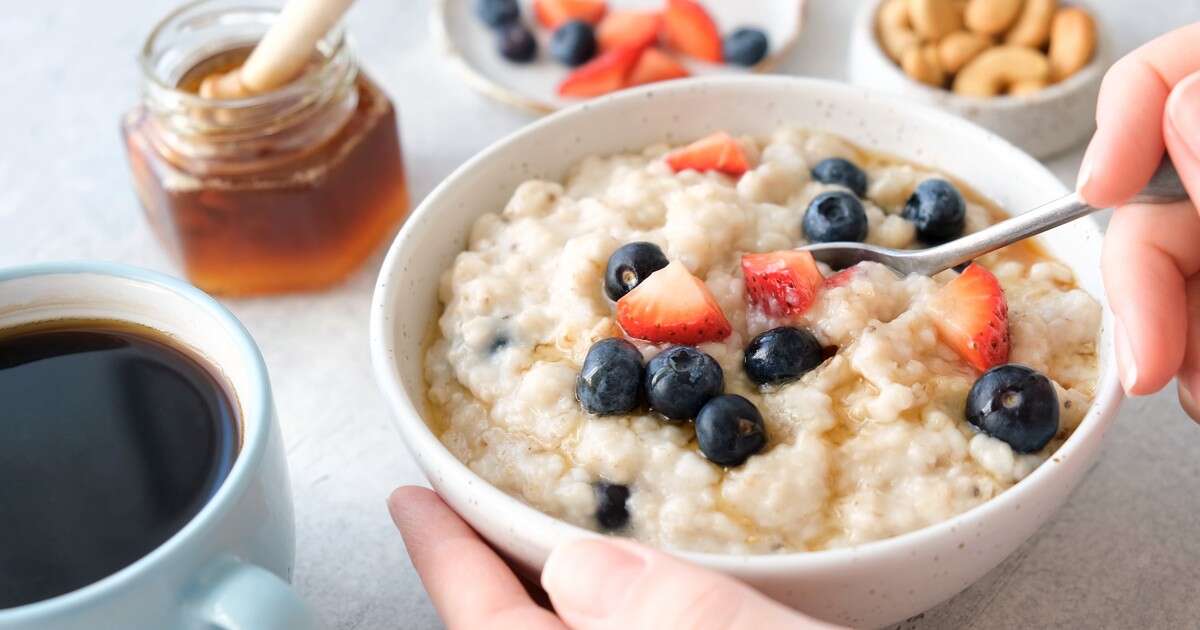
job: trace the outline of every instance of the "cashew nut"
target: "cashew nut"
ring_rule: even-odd
[[[1049,57],[1054,80],[1063,80],[1083,68],[1092,58],[1096,45],[1096,26],[1091,16],[1082,9],[1068,6],[1057,11],[1053,19],[1050,38]]]
[[[1058,0],[1025,0],[1024,7],[1012,28],[1006,33],[1005,43],[1040,49],[1044,47],[1049,37],[1053,18],[1058,5]]]
[[[952,74],[957,72],[976,56],[993,44],[988,37],[968,31],[957,31],[948,35],[938,43],[939,60],[943,69],[947,72]]]
[[[964,9],[964,22],[970,30],[987,35],[995,35],[1004,31],[1013,23],[1021,9],[1022,0],[970,0]]]
[[[940,63],[936,45],[930,44],[924,46],[909,48],[904,54],[901,61],[902,68],[914,80],[936,87],[944,87],[946,79],[946,75]]]
[[[1014,84],[1035,80],[1048,80],[1050,73],[1050,63],[1046,56],[1039,51],[1019,46],[1000,45],[986,50],[961,69],[954,82],[953,89],[956,93],[969,96],[984,97],[994,96],[1003,92]]]
[[[1022,96],[1034,93],[1043,89],[1049,84],[1045,79],[1032,79],[1012,83],[1009,88],[1007,94],[1014,96]]]
[[[909,16],[907,0],[886,0],[880,7],[876,15],[878,39],[886,54],[894,61],[899,63],[905,51],[920,44],[919,38],[912,28]]]
[[[921,38],[928,41],[935,41],[952,32],[959,30],[962,26],[962,16],[955,6],[953,0],[908,0],[908,15],[914,29]]]

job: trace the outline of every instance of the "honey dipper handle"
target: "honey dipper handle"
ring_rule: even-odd
[[[240,81],[246,91],[252,93],[263,93],[284,85],[296,77],[311,60],[315,45],[341,17],[354,0],[290,0],[283,9],[278,19],[254,49],[240,70]]]

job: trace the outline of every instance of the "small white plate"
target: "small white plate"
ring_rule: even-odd
[[[535,35],[539,45],[538,57],[531,63],[521,64],[510,62],[499,55],[496,42],[497,35],[476,16],[474,9],[475,0],[438,0],[432,14],[432,30],[444,52],[473,88],[496,100],[537,113],[548,113],[583,100],[559,98],[556,91],[558,85],[572,70],[556,61],[548,54],[550,32],[536,23],[530,0],[521,0],[522,19]],[[757,27],[766,32],[770,46],[767,57],[753,68],[701,62],[681,55],[675,55],[693,75],[738,74],[769,71],[794,45],[802,28],[804,0],[703,0],[702,4],[709,11],[722,35],[742,26]],[[657,10],[664,7],[666,0],[608,0],[608,11],[624,9]]]

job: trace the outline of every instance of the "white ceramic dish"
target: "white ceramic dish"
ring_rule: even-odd
[[[723,77],[651,86],[598,99],[536,122],[488,148],[458,169],[425,199],[396,238],[382,267],[371,309],[371,347],[376,377],[395,411],[397,426],[416,461],[448,503],[499,550],[532,575],[537,573],[551,548],[567,539],[598,535],[547,516],[489,485],[450,454],[421,418],[427,411],[422,365],[428,333],[440,310],[436,295],[440,275],[463,248],[469,228],[478,216],[501,207],[519,183],[533,177],[560,179],[569,166],[587,156],[633,150],[658,141],[683,142],[721,128],[736,133],[765,134],[784,125],[803,125],[840,134],[863,146],[950,172],[1005,208],[1029,208],[1067,192],[1061,183],[1039,163],[998,137],[964,120],[881,93],[831,82],[783,77]],[[749,556],[685,553],[681,556],[746,581],[779,600],[827,620],[869,628],[905,619],[950,597],[989,571],[1027,539],[1063,502],[1093,462],[1121,399],[1111,353],[1111,315],[1105,310],[1101,375],[1095,403],[1078,429],[1050,461],[994,500],[942,523],[897,537],[852,548],[797,554]],[[1094,222],[1080,221],[1045,234],[1042,244],[1072,267],[1081,286],[1103,301],[1099,262],[1102,236]]]
[[[547,113],[579,103],[579,99],[563,99],[556,94],[557,86],[571,70],[554,61],[548,53],[550,33],[539,26],[534,18],[530,0],[521,0],[522,18],[535,34],[539,44],[538,58],[530,64],[517,64],[504,60],[496,50],[496,36],[474,14],[474,0],[438,0],[432,13],[431,28],[445,56],[473,88],[498,101],[536,113]],[[802,26],[804,0],[756,0],[752,2],[736,2],[728,0],[702,0],[723,34],[739,26],[752,26],[764,29],[771,45],[767,57],[753,68],[706,63],[676,55],[694,76],[764,72],[774,67],[794,46]],[[660,10],[666,0],[609,0],[609,9]]]
[[[910,79],[883,51],[875,34],[875,16],[883,0],[864,2],[854,24],[850,49],[849,74],[852,84],[897,93],[949,111],[989,129],[1036,157],[1044,158],[1076,146],[1089,137],[1094,129],[1096,103],[1102,78],[1112,60],[1108,56],[1112,46],[1106,36],[1103,22],[1097,18],[1098,40],[1096,54],[1088,65],[1064,81],[1027,96],[1016,97],[1004,96],[987,99],[961,96],[947,90],[933,88]],[[1099,15],[1094,8],[1088,7],[1092,15]]]

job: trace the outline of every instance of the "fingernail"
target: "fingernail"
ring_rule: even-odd
[[[1166,109],[1169,120],[1184,142],[1195,155],[1200,156],[1200,72],[1192,74],[1176,85],[1169,96]]]
[[[637,577],[645,568],[645,560],[634,552],[619,545],[599,540],[592,539],[565,543],[552,552],[543,570],[541,581],[560,614],[567,612],[596,619],[602,618],[614,610],[618,610]]]
[[[1115,337],[1117,360],[1119,371],[1119,378],[1125,391],[1128,396],[1134,396],[1132,390],[1137,385],[1138,372],[1135,357],[1129,337],[1123,324],[1118,318]]]
[[[1076,190],[1082,192],[1090,181],[1091,177],[1093,162],[1092,149],[1090,144],[1084,154],[1077,177]]]
[[[1200,422],[1200,408],[1197,404],[1194,397],[1185,383],[1181,378],[1177,385],[1178,400],[1185,413],[1195,421]]]

